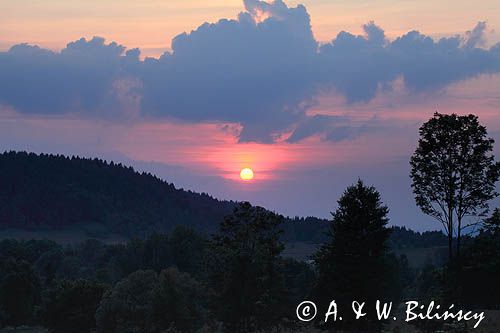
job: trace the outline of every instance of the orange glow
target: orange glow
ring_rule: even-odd
[[[384,91],[370,102],[348,105],[338,96],[318,96],[318,103],[308,114],[319,114],[331,116],[340,116],[336,121],[336,125],[362,128],[361,136],[337,142],[324,140],[317,135],[293,144],[282,141],[273,144],[238,142],[237,134],[242,130],[240,125],[232,123],[189,123],[177,122],[170,119],[147,118],[131,122],[99,120],[80,118],[76,115],[39,115],[18,113],[13,109],[0,105],[0,142],[19,141],[17,145],[5,145],[4,149],[12,149],[71,154],[93,157],[123,158],[153,164],[161,163],[169,167],[162,176],[169,180],[175,180],[178,173],[183,173],[206,177],[207,183],[215,179],[215,183],[231,182],[235,189],[247,192],[297,179],[298,174],[304,182],[309,181],[317,171],[363,165],[373,166],[377,162],[392,163],[406,158],[413,152],[420,124],[431,116],[435,110],[446,113],[455,112],[461,114],[476,113],[495,137],[500,130],[497,92],[500,81],[500,75],[485,75],[451,85],[445,91],[422,98],[411,98],[404,90]],[[239,173],[244,168],[252,168],[255,173],[252,182],[243,182]],[[211,187],[200,187],[191,188],[208,192]]]
[[[83,1],[69,1],[48,0],[44,1],[1,1],[0,28],[2,35],[0,50],[5,50],[15,44],[26,42],[55,50],[63,49],[67,43],[83,37],[101,36],[110,41],[116,41],[130,48],[137,47],[141,48],[143,56],[159,56],[166,50],[170,49],[170,40],[182,32],[189,32],[199,27],[204,22],[216,22],[222,18],[235,19],[240,12],[245,10],[243,0],[197,0],[139,1],[125,0],[120,2],[91,0]],[[401,2],[397,4],[390,0],[366,3],[358,1],[347,1],[288,0],[284,2],[293,7],[298,3],[304,4],[310,14],[313,33],[319,42],[329,42],[341,31],[348,31],[355,34],[363,34],[361,26],[372,19],[386,31],[386,35],[391,39],[416,28],[425,33],[436,37],[451,36],[471,28],[480,20],[488,21],[489,28],[488,45],[493,45],[500,40],[500,13],[497,0],[487,0],[472,2],[464,0],[446,0],[438,1],[426,0]],[[269,13],[260,11],[255,18],[259,22],[268,17]]]
[[[264,21],[270,17],[271,17],[270,13],[269,13],[265,11],[260,10],[256,10],[253,17],[256,22],[259,23],[263,22]]]

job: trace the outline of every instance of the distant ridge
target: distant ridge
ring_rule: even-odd
[[[167,231],[177,224],[182,224],[206,232],[215,231],[217,225],[224,216],[232,212],[237,202],[218,200],[206,194],[202,194],[175,188],[174,184],[168,183],[149,173],[138,173],[133,168],[97,159],[19,152],[5,152],[0,155],[0,229],[13,228],[31,230],[43,228],[60,229],[82,224],[97,225],[99,232],[108,232],[117,233],[128,237],[141,236],[152,231]]]
[[[204,233],[212,233],[216,231],[220,222],[237,206],[238,202],[219,200],[205,193],[201,194],[177,188],[173,185],[149,173],[139,173],[131,167],[96,159],[11,151],[0,154],[0,233],[0,237],[17,237],[22,230],[25,235],[42,234],[44,238],[60,238],[61,231],[68,231],[69,238],[78,232],[85,238],[105,238],[109,236],[123,238],[143,237],[153,232],[167,232],[177,225],[183,225]],[[329,220],[312,217],[298,218],[285,218],[283,240],[287,242],[303,242],[313,244],[321,243],[326,239],[329,226]],[[431,232],[417,233],[406,228],[392,227],[393,232],[388,245],[393,248],[433,246],[442,245],[446,240],[441,232]]]

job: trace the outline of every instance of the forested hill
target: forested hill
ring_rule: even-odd
[[[20,152],[7,152],[0,155],[0,228],[17,228],[28,229],[53,228],[59,229],[82,224],[91,224],[101,226],[105,232],[117,233],[127,236],[141,235],[153,230],[165,232],[178,223],[203,231],[214,231],[219,221],[226,215],[231,213],[236,203],[231,201],[220,201],[206,194],[200,194],[175,188],[173,184],[168,183],[150,174],[136,172],[133,168],[96,159],[92,159]]]
[[[19,152],[7,152],[0,155],[0,230],[11,229],[21,229],[30,231],[67,229],[85,231],[86,236],[100,238],[112,233],[127,237],[142,237],[154,231],[167,232],[179,224],[190,227],[198,231],[209,233],[215,232],[223,217],[231,213],[238,202],[232,201],[220,201],[208,195],[180,189],[148,173],[138,173],[133,168],[97,159]],[[325,239],[330,224],[327,220],[310,217],[305,218],[289,218],[285,220],[283,239],[288,242],[322,243]],[[397,248],[410,246],[439,245],[446,240],[441,232],[416,233],[410,230],[394,227],[390,242],[391,247]]]

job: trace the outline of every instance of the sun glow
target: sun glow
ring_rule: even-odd
[[[254,178],[254,174],[252,169],[248,168],[245,168],[240,171],[240,178],[245,181],[249,181],[253,179]]]

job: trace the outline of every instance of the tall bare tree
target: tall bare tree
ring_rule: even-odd
[[[477,116],[471,114],[464,116],[440,114],[436,112],[433,117],[421,126],[418,146],[410,161],[411,167],[412,188],[415,196],[416,203],[424,213],[433,217],[441,222],[448,237],[450,261],[453,256],[453,237],[456,236],[456,254],[460,256],[460,244],[462,232],[477,222],[464,222],[467,218],[484,216],[488,210],[488,201],[499,195],[495,190],[495,183],[499,180],[500,163],[496,162],[492,153],[494,140],[488,137],[486,128],[479,123]]]

